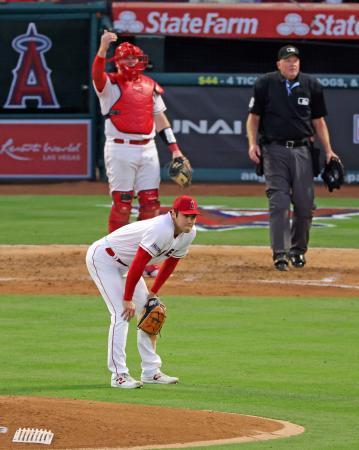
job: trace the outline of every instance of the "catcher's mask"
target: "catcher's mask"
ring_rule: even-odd
[[[136,80],[139,76],[146,68],[148,64],[148,56],[144,54],[142,50],[138,47],[128,42],[124,42],[116,48],[114,58],[112,58],[116,65],[117,69],[121,71],[121,72],[127,80]]]

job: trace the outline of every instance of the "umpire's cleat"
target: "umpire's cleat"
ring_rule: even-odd
[[[303,268],[306,263],[306,260],[303,254],[291,254],[290,257],[290,261],[293,267],[298,268]]]
[[[280,271],[288,271],[289,269],[289,264],[288,257],[286,253],[278,253],[273,255],[274,265],[275,269],[279,270]]]
[[[153,384],[177,384],[180,380],[176,377],[169,376],[161,372],[159,372],[152,376],[142,376],[140,380],[144,383]]]
[[[128,389],[141,388],[143,387],[143,383],[132,378],[129,374],[124,373],[122,374],[118,374],[120,375],[114,374],[112,376],[111,383],[111,387]]]

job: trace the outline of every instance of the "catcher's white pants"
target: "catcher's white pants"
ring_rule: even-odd
[[[106,304],[111,316],[111,322],[109,330],[108,343],[108,368],[114,374],[118,375],[124,373],[130,373],[126,363],[126,353],[125,349],[126,345],[129,323],[121,317],[123,310],[123,298],[126,279],[124,276],[128,269],[105,252],[105,248],[108,247],[104,238],[92,244],[87,251],[86,260],[87,267],[92,278],[96,284]],[[160,356],[155,352],[155,344],[149,335],[141,330],[137,330],[137,344],[141,359],[142,376],[152,376],[157,373],[162,364]],[[136,309],[137,316],[141,313],[147,301],[148,289],[142,276],[135,289],[133,299]]]
[[[106,172],[108,179],[110,191],[132,191],[139,192],[143,190],[154,189],[158,189],[160,184],[160,166],[157,149],[153,139],[148,144],[144,145],[119,144],[109,141],[105,143],[104,153]]]

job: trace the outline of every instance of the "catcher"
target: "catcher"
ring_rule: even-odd
[[[102,36],[99,48],[92,67],[93,84],[100,103],[101,112],[105,119],[105,137],[104,157],[112,204],[108,221],[108,230],[111,232],[129,223],[133,198],[137,196],[139,207],[138,221],[156,217],[160,211],[159,191],[160,179],[160,167],[155,138],[156,132],[166,145],[176,163],[171,178],[182,186],[189,185],[191,181],[191,169],[189,161],[185,159],[178,145],[169,121],[165,113],[166,107],[162,98],[163,88],[151,78],[143,74],[148,64],[148,56],[138,47],[128,42],[123,42],[115,48],[114,57],[109,60],[115,62],[116,72],[106,73],[107,52],[111,44],[118,42],[118,34],[105,30]],[[155,278],[158,271],[158,265],[148,265],[144,274]],[[181,167],[177,166],[181,160]]]
[[[178,378],[164,374],[161,370],[162,361],[156,350],[156,336],[160,331],[166,317],[166,309],[157,294],[162,286],[175,269],[180,259],[187,255],[189,247],[196,235],[195,222],[199,212],[196,200],[188,196],[177,197],[170,212],[147,220],[134,222],[119,229],[92,244],[88,250],[86,260],[88,269],[106,304],[111,316],[108,343],[108,367],[111,373],[111,386],[119,388],[140,388],[144,383],[173,384],[178,382]],[[129,323],[136,313],[138,320],[137,344],[141,359],[142,374],[141,382],[131,377],[126,362],[126,354],[125,350]],[[163,262],[149,293],[145,281],[141,276],[146,265]]]

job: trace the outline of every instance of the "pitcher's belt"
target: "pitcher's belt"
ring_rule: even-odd
[[[120,258],[116,257],[115,252],[110,248],[105,248],[106,253],[108,254],[118,262],[124,266],[128,267],[128,265],[123,262]]]
[[[145,145],[151,141],[151,139],[135,140],[131,140],[119,139],[115,138],[114,141],[115,143],[119,144],[123,144],[140,145]]]

